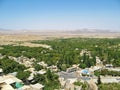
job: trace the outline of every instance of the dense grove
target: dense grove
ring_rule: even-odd
[[[13,73],[13,72],[17,72],[20,71],[18,72],[22,71],[21,72],[27,68],[23,65],[20,65],[20,64],[14,61],[7,58],[3,58],[5,59],[0,59],[0,68],[2,68],[4,72],[4,74]]]
[[[50,54],[50,58],[49,59],[52,63],[52,64],[57,62],[58,66],[58,67],[62,69],[62,66],[67,67],[69,67],[69,65],[76,64],[82,64],[79,66],[84,67],[89,67],[95,65],[96,61],[95,58],[96,56],[100,57],[100,60],[102,60],[103,64],[107,64],[112,63],[114,66],[119,67],[120,65],[120,39],[103,39],[93,38],[95,39],[87,38],[74,38],[70,39],[58,39],[54,40],[38,41],[34,41],[34,43],[39,43],[46,44],[52,46],[53,50],[51,52],[53,53],[49,53],[48,56],[48,58]],[[91,54],[92,58],[91,58],[85,53],[83,54],[85,55],[81,56],[80,55],[81,50],[85,50],[83,49],[88,49],[86,50],[91,52]]]
[[[50,90],[59,89],[60,88],[60,84],[58,79],[58,75],[56,75],[56,74],[52,72],[48,69],[46,74],[42,75],[43,74],[36,74],[34,77],[34,79],[32,83],[40,83],[44,85],[45,85],[44,90]]]
[[[50,45],[52,49],[40,47],[36,47],[18,46],[7,45],[5,46],[0,46],[4,48],[2,49],[0,49],[0,53],[1,53],[3,57],[4,54],[6,58],[0,59],[0,68],[2,68],[5,74],[14,72],[18,72],[17,77],[25,82],[27,81],[25,80],[29,77],[30,73],[30,72],[23,70],[28,69],[23,65],[21,65],[14,61],[7,58],[8,56],[12,56],[17,57],[24,56],[30,58],[35,58],[36,60],[33,65],[37,72],[38,71],[43,68],[43,67],[37,64],[37,62],[43,61],[49,65],[58,65],[56,66],[60,69],[58,70],[67,70],[65,69],[75,64],[80,64],[79,67],[84,68],[94,66],[96,63],[96,56],[100,58],[104,65],[107,64],[113,64],[114,67],[120,67],[120,39],[107,39],[89,38],[71,38],[69,39],[58,39],[50,40],[36,41],[32,41],[32,43],[45,44]],[[45,87],[44,90],[52,90],[56,88],[60,88],[60,84],[58,80],[58,76],[50,71],[51,70],[47,70],[47,74],[43,75],[38,74],[34,76],[34,81],[30,82],[33,83],[37,83],[37,82],[41,83],[46,86]],[[108,71],[104,70],[105,71],[95,71],[95,75],[97,76],[101,75],[105,75],[120,76],[119,72]],[[104,85],[100,84],[100,90],[108,90],[108,89],[105,88],[108,88],[112,85]],[[80,54],[82,50],[86,50],[90,52],[90,56],[86,53],[85,53],[81,56]],[[79,83],[74,83],[77,84],[81,84]],[[115,90],[113,89],[109,88],[111,89],[110,90]],[[117,87],[119,86],[114,86]]]
[[[104,70],[97,70],[93,73],[97,76],[101,75],[105,76],[106,75],[113,76],[120,76],[120,72],[118,71],[110,71],[106,69],[102,69]]]
[[[30,75],[31,72],[27,71],[25,71],[27,68],[25,66],[18,63],[13,60],[11,60],[6,57],[7,58],[0,59],[0,68],[2,68],[5,75],[6,74],[16,72],[17,72],[17,76],[16,77],[20,79],[25,83],[23,84],[28,84],[26,85],[33,83],[31,84],[40,83],[44,85],[44,90],[50,90],[59,89],[60,88],[60,84],[58,79],[58,75],[57,75],[49,70],[49,68],[46,73],[47,74],[41,75],[43,74],[35,74],[33,80],[32,81],[28,81],[28,79],[27,79]],[[39,69],[41,69],[40,67]]]
[[[111,63],[115,66],[117,67],[120,66],[120,39],[109,39],[87,38],[72,38],[70,39],[57,39],[53,40],[35,41],[31,42],[33,43],[37,43],[50,45],[52,49],[53,50],[40,47],[33,47],[17,46],[13,46],[7,45],[9,46],[4,46],[3,45],[4,49],[1,49],[0,52],[2,55],[13,56],[18,57],[22,55],[27,57],[32,58],[33,57],[37,59],[37,62],[41,61],[45,61],[48,65],[57,65],[60,70],[64,70],[68,67],[69,67],[74,64],[80,64],[80,66],[81,68],[88,67],[95,65],[96,61],[95,58],[96,56],[100,57],[100,58],[103,62],[103,64],[107,64]],[[85,53],[83,54],[85,55],[81,56],[80,55],[81,50],[85,50],[83,49],[87,49],[87,51],[90,51],[92,58],[91,58]]]
[[[103,84],[99,85],[99,90],[120,90],[120,83],[111,83],[107,84]]]

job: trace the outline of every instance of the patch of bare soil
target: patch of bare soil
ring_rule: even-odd
[[[78,37],[83,38],[118,38],[120,37],[120,33],[65,33],[61,32],[63,33],[59,32],[47,32],[49,33],[45,32],[47,33],[43,32],[32,33],[34,32],[30,33],[26,33],[22,34],[21,33],[13,34],[4,34],[6,33],[2,34],[0,32],[0,45],[19,45],[33,47],[48,47],[50,46],[41,44],[37,44],[29,43],[34,40],[44,40],[48,39],[63,38],[80,38]]]

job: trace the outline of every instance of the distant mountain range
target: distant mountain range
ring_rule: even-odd
[[[0,28],[0,31],[10,31],[10,29],[6,29]]]
[[[118,33],[118,31],[105,30],[95,29],[80,29],[76,30],[68,31],[70,33]]]
[[[85,29],[71,30],[65,30],[67,31],[63,30],[26,30],[28,29],[16,30],[6,29],[0,28],[0,33],[6,34],[4,33],[8,34],[12,34],[25,33],[35,33],[33,34],[38,33],[42,33],[40,32],[45,33],[57,33],[55,32],[60,33],[65,33],[76,34],[89,33],[120,33],[120,32],[116,31],[107,30],[93,29]]]

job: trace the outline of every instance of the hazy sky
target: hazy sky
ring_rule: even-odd
[[[120,0],[0,0],[0,28],[9,29],[31,29],[50,30],[69,30],[85,28],[107,29],[108,29],[120,31]]]

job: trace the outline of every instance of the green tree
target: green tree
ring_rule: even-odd
[[[20,71],[18,72],[16,77],[22,80],[26,80],[30,75],[30,72],[28,71]]]
[[[40,65],[35,63],[34,66],[35,70],[38,71],[44,68],[43,67],[43,66]]]
[[[99,86],[102,82],[101,81],[100,74],[98,77],[97,83]]]

